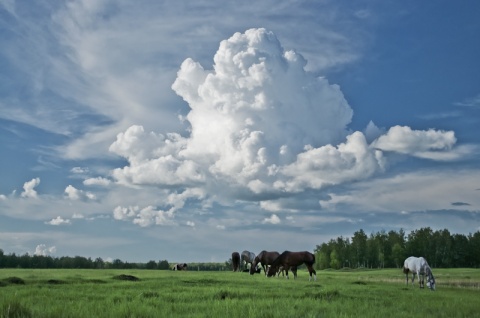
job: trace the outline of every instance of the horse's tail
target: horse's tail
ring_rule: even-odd
[[[404,274],[408,274],[409,272],[409,268],[404,266],[403,268],[403,272]]]

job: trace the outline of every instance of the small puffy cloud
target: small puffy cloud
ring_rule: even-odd
[[[97,198],[96,197],[93,193],[89,192],[85,192],[82,190],[77,189],[71,185],[68,185],[65,190],[64,192],[66,193],[68,198],[72,200],[86,200],[84,199],[94,200]]]
[[[226,227],[223,225],[216,225],[216,228],[220,230],[225,230]]]
[[[105,187],[109,185],[110,185],[111,181],[108,179],[102,177],[98,177],[96,178],[89,178],[84,180],[83,183],[84,185],[89,186],[101,186]]]
[[[56,252],[56,247],[54,246],[48,247],[44,244],[38,244],[36,248],[34,254],[34,255],[41,256],[47,256],[52,254]]]
[[[118,220],[129,221],[142,227],[147,227],[153,225],[171,225],[175,224],[173,220],[174,216],[173,210],[164,211],[156,208],[152,206],[148,206],[144,208],[141,208],[137,206],[131,207],[125,207],[117,206],[113,212],[114,219]]]
[[[72,219],[83,219],[86,217],[80,213],[74,213],[72,217]]]
[[[441,152],[450,150],[456,142],[454,131],[440,131],[432,129],[425,131],[417,130],[413,130],[409,127],[405,126],[395,126],[390,128],[388,132],[380,137],[372,143],[372,146],[383,151],[392,151],[404,154],[407,154],[419,157],[435,159],[435,154],[441,156]]]
[[[192,221],[188,221],[187,220],[186,225],[191,227],[195,227],[195,223]]]
[[[70,171],[75,174],[87,174],[89,173],[89,169],[85,167],[73,167]]]
[[[277,224],[281,223],[281,221],[279,217],[275,214],[272,214],[269,218],[265,218],[262,222],[264,224],[268,223],[271,224]]]
[[[30,181],[26,182],[25,181],[23,188],[24,190],[21,194],[22,197],[29,198],[37,198],[38,196],[36,191],[35,188],[36,187],[40,184],[40,180],[39,178],[35,178]]]
[[[0,194],[0,201],[7,200],[7,196],[6,196],[2,194]]]
[[[58,216],[57,217],[51,220],[52,221],[45,222],[45,224],[55,225],[56,226],[63,225],[67,225],[71,224],[71,221],[68,219],[63,219],[62,217]]]

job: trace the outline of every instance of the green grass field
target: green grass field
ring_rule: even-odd
[[[308,272],[300,270],[297,280],[281,278],[265,278],[262,273],[251,276],[246,273],[220,272],[201,272],[193,271],[181,272],[150,270],[42,270],[0,269],[0,317],[410,317],[480,317],[480,269],[434,269],[438,289],[434,292],[405,285],[405,279],[400,270],[380,270],[318,271],[316,282],[308,282]],[[131,275],[138,281],[117,279],[121,276]]]

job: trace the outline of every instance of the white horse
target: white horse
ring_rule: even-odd
[[[244,264],[246,269],[248,268],[248,265],[249,263],[251,267],[254,261],[256,256],[255,253],[244,250],[241,254],[241,263]]]
[[[421,257],[415,257],[411,256],[406,259],[403,267],[403,271],[406,275],[406,283],[408,286],[408,275],[410,271],[412,274],[412,287],[414,284],[415,275],[418,275],[419,285],[420,288],[424,288],[424,282],[425,274],[427,277],[427,287],[434,291],[435,289],[435,279],[433,275],[432,271],[425,258]]]

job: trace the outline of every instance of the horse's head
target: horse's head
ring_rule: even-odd
[[[267,277],[275,276],[276,275],[278,270],[278,266],[272,265],[268,267],[267,273]]]
[[[427,287],[431,289],[429,290],[435,291],[435,279],[430,268],[428,266],[427,268]]]
[[[257,265],[259,261],[258,258],[259,257],[255,257],[255,258],[251,264],[249,272],[251,276],[252,275],[256,272],[257,268]]]

